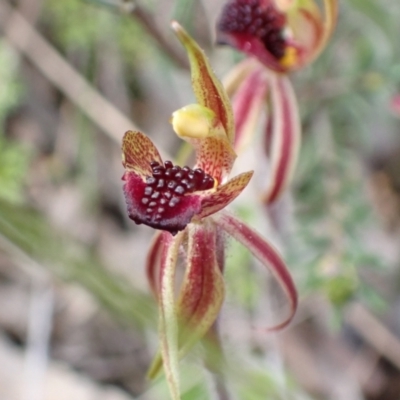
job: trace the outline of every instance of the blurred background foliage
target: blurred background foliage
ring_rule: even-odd
[[[23,88],[19,83],[17,73],[18,61],[15,55],[3,40],[0,43],[0,80],[3,84],[0,94],[0,122],[1,126],[0,147],[0,174],[1,178],[0,197],[11,202],[21,202],[23,197],[22,191],[27,170],[29,163],[29,154],[24,145],[7,139],[5,133],[4,127],[7,116],[19,103]]]
[[[170,19],[178,19],[205,49],[221,79],[242,56],[231,49],[213,46],[215,21],[224,1],[160,0],[131,2],[114,0],[2,0],[0,12],[0,298],[6,306],[0,313],[0,383],[0,398],[18,398],[22,386],[28,399],[58,399],[59,391],[52,389],[52,374],[58,374],[70,398],[79,399],[95,392],[98,399],[168,399],[163,379],[154,384],[145,381],[145,372],[156,349],[155,308],[145,281],[144,262],[152,230],[136,226],[127,219],[121,187],[120,141],[125,130],[136,126],[148,133],[167,154],[176,154],[180,146],[168,123],[170,113],[193,100],[185,55],[169,29]],[[341,0],[338,26],[329,46],[314,64],[292,76],[302,116],[303,140],[300,159],[292,189],[278,207],[278,225],[270,224],[267,212],[244,196],[235,203],[235,212],[265,233],[283,252],[299,287],[301,305],[292,327],[277,336],[261,330],[284,311],[277,300],[274,285],[243,248],[231,245],[227,251],[227,303],[220,322],[229,369],[222,375],[198,373],[202,348],[183,364],[185,399],[230,398],[250,400],[273,399],[398,400],[400,391],[400,119],[389,105],[400,89],[400,8],[397,0]],[[51,54],[57,54],[96,90],[97,97],[87,97],[92,105],[106,99],[115,108],[106,115],[87,113],[74,95],[76,75],[64,75],[61,62],[50,64]],[[16,45],[21,14],[36,32]],[[35,329],[43,328],[42,315],[49,319],[52,333],[32,342]],[[49,288],[53,293],[37,312],[35,298]],[[242,154],[242,165],[253,165],[254,151]],[[45,53],[36,44],[37,36],[47,44]],[[103,121],[116,122],[111,132]],[[29,368],[28,353],[37,361]],[[20,365],[26,366],[26,374],[19,374]],[[66,369],[59,371],[57,363],[63,363]],[[30,380],[40,370],[40,379]],[[255,182],[253,192],[261,190]],[[56,73],[50,76],[47,67]]]

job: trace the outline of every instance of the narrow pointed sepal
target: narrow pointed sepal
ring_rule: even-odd
[[[270,135],[269,155],[271,170],[269,178],[270,185],[263,197],[265,203],[270,204],[276,201],[289,185],[297,162],[301,138],[301,128],[297,101],[293,89],[289,80],[286,76],[281,75],[271,74],[270,84],[271,102],[271,111],[270,120],[271,126],[266,127],[272,131],[265,134]]]
[[[274,331],[282,329],[288,325],[292,319],[297,308],[298,300],[296,288],[290,273],[284,262],[275,249],[259,234],[244,223],[232,215],[224,211],[212,217],[220,227],[252,253],[263,265],[267,267],[276,279],[286,295],[289,301],[290,308],[289,315],[280,323],[268,329],[270,331]]]
[[[266,97],[268,89],[268,79],[262,68],[258,68],[251,73],[242,83],[237,90],[232,100],[233,108],[235,119],[235,131],[236,131],[234,148],[239,155],[246,147],[251,140],[255,133],[256,127],[260,117],[263,108],[265,107]]]
[[[191,68],[192,84],[197,101],[199,104],[212,110],[221,122],[230,143],[233,144],[234,134],[234,123],[232,110],[229,99],[221,83],[216,76],[211,67],[208,60],[203,51],[184,29],[174,20],[171,25],[188,54]]]
[[[184,233],[180,232],[174,237],[166,231],[162,233],[164,245],[161,259],[160,274],[159,309],[159,331],[162,361],[163,366],[170,393],[173,400],[180,400],[178,354],[178,322],[176,305],[174,293],[175,273],[179,249]]]
[[[223,244],[220,230],[208,219],[199,224],[189,224],[187,231],[187,265],[182,283],[176,308],[179,328],[178,337],[178,347],[179,359],[183,358],[194,344],[202,338],[211,327],[216,319],[222,306],[224,295],[224,283],[222,274],[223,266]],[[163,361],[160,353],[157,353],[147,373],[148,379],[155,379],[159,374],[163,366]],[[158,258],[159,248],[158,249],[159,238],[155,237],[152,248],[153,252],[151,259]],[[152,276],[153,286],[158,286],[157,279]],[[151,271],[151,276],[156,269],[152,266]]]
[[[231,98],[235,93],[239,87],[242,83],[254,70],[259,68],[259,62],[253,58],[245,58],[240,62],[232,67],[232,68],[223,79],[222,82],[227,94]]]
[[[211,327],[215,321],[221,309],[224,298],[224,281],[217,258],[217,248],[218,244],[216,227],[212,221],[208,220],[204,220],[198,224],[191,224],[188,228],[188,237],[187,266],[183,280],[178,301],[178,313],[180,321],[179,345],[180,351],[179,350],[180,358],[184,356],[196,342],[202,338]]]

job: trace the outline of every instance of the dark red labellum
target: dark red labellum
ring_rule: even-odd
[[[130,218],[139,224],[143,223],[154,228],[159,229],[166,230],[176,235],[177,231],[183,230],[190,221],[193,215],[199,211],[198,209],[200,202],[193,200],[193,196],[189,197],[188,195],[194,192],[207,190],[213,188],[215,180],[201,169],[192,169],[186,166],[182,168],[178,166],[174,166],[171,161],[165,161],[164,166],[155,161],[151,163],[152,175],[147,177],[145,182],[139,180],[134,176],[126,178],[127,182],[124,188]]]
[[[284,28],[286,19],[284,14],[280,13],[270,1],[254,0],[235,0],[227,3],[223,9],[218,25],[218,30],[226,34],[248,37],[257,37],[263,44],[266,49],[271,54],[278,60],[284,56],[285,50]]]

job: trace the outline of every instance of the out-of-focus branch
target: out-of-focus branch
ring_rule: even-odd
[[[83,0],[85,1],[100,6],[105,6],[112,10],[117,10],[128,15],[137,20],[146,32],[154,41],[160,50],[164,53],[178,66],[184,69],[189,69],[189,64],[183,52],[179,51],[177,46],[174,46],[166,37],[164,33],[160,30],[151,14],[144,9],[135,0]]]
[[[347,310],[345,317],[346,322],[350,324],[366,342],[376,350],[379,354],[384,356],[398,368],[400,368],[400,342],[398,338],[360,303],[353,303]]]
[[[13,47],[23,55],[55,86],[73,103],[79,107],[83,113],[108,135],[120,144],[123,133],[129,129],[136,129],[134,123],[105,98],[76,70],[49,44],[21,14],[10,6],[4,1],[0,1],[0,29]]]
[[[137,19],[146,31],[154,40],[157,44],[160,49],[164,52],[180,67],[185,69],[189,69],[189,65],[187,60],[183,52],[179,52],[176,47],[175,47],[169,42],[158,28],[152,16],[137,4],[136,3],[129,12],[133,17]]]

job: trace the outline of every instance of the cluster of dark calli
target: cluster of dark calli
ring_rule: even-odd
[[[227,3],[222,13],[221,19],[218,25],[219,30],[226,33],[239,34],[246,34],[258,37],[262,42],[267,50],[275,57],[279,59],[284,56],[285,48],[285,42],[283,34],[283,29],[285,22],[285,17],[274,8],[273,4],[261,5],[259,0],[238,0]]]
[[[214,179],[200,168],[192,169],[187,166],[182,167],[176,166],[170,161],[165,161],[163,165],[155,161],[151,162],[152,176],[147,177],[143,197],[141,201],[143,205],[147,206],[146,215],[147,220],[151,220],[156,222],[160,220],[168,209],[175,207],[179,203],[182,196],[197,191],[207,190],[213,188],[214,184]]]

